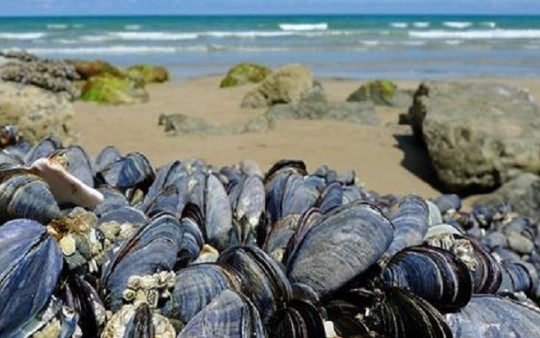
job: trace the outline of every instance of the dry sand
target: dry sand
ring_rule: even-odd
[[[80,133],[80,141],[94,157],[106,145],[114,145],[124,152],[138,151],[147,155],[154,165],[159,166],[172,160],[197,157],[217,165],[233,164],[247,158],[256,160],[264,171],[281,158],[299,158],[305,161],[311,171],[320,165],[325,164],[339,171],[354,169],[365,186],[380,193],[394,193],[398,194],[417,193],[427,198],[436,196],[440,193],[437,188],[436,177],[425,151],[414,140],[408,126],[397,125],[399,109],[377,108],[377,113],[382,121],[380,126],[374,127],[331,121],[279,121],[274,131],[236,135],[195,135],[167,136],[162,127],[157,124],[159,114],[179,113],[201,117],[214,124],[225,123],[262,112],[239,108],[243,95],[253,86],[249,85],[228,89],[218,89],[220,76],[209,76],[186,80],[180,83],[171,83],[149,86],[150,102],[128,106],[105,106],[92,103],[76,102],[75,126]],[[330,100],[343,100],[361,84],[361,80],[320,79]],[[535,98],[540,98],[540,80],[482,79],[466,79],[470,81],[493,81],[507,83],[529,89]],[[401,88],[416,88],[419,81],[397,82]]]

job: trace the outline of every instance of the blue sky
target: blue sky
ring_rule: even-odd
[[[402,14],[406,13],[439,14],[451,13],[466,14],[540,14],[540,0],[0,0],[0,16],[27,15],[91,15],[114,14],[251,14],[316,13],[351,13]]]

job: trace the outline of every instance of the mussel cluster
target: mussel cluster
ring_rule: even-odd
[[[470,213],[462,212],[459,197],[446,194],[432,201],[415,196],[382,196],[358,186],[355,172],[339,174],[324,165],[310,174],[301,160],[280,160],[263,175],[257,164],[248,160],[236,165],[219,168],[196,159],[173,161],[157,169],[140,153],[121,154],[115,147],[107,147],[93,160],[80,145],[64,146],[52,136],[32,146],[18,138],[14,127],[4,127],[1,140],[0,167],[0,337],[434,337],[540,337],[540,311],[538,307],[538,223],[513,213],[505,204],[495,211],[478,206]]]

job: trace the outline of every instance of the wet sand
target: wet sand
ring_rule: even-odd
[[[233,135],[192,135],[168,136],[158,124],[158,118],[161,113],[170,114],[179,113],[200,117],[214,124],[221,124],[262,113],[263,110],[241,109],[240,103],[244,94],[254,86],[248,85],[226,89],[218,88],[220,76],[206,76],[183,81],[148,86],[150,102],[126,106],[107,106],[91,103],[79,102],[75,104],[75,126],[80,134],[79,140],[94,157],[106,145],[116,145],[123,153],[138,151],[147,155],[154,165],[158,166],[173,160],[194,157],[201,158],[213,164],[222,165],[237,163],[243,159],[253,159],[259,163],[264,172],[276,161],[283,158],[302,158],[312,171],[323,163],[339,171],[354,169],[365,186],[380,193],[394,193],[398,194],[417,193],[427,198],[437,196],[439,192],[435,175],[426,152],[413,138],[409,126],[398,126],[398,114],[404,110],[392,108],[376,108],[382,124],[374,127],[334,121],[279,121],[275,129],[268,132]],[[330,100],[341,101],[360,86],[362,80],[348,80],[325,78],[320,80]],[[507,83],[529,89],[535,98],[540,98],[540,80],[502,79],[467,79],[467,81],[487,81]],[[420,81],[397,82],[400,88],[416,88]]]

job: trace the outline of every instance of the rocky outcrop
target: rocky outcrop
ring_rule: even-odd
[[[64,92],[68,94],[73,101],[81,94],[74,81],[80,79],[72,66],[61,61],[43,60],[37,60],[30,57],[29,54],[22,54],[19,58],[13,57],[6,60],[14,60],[3,64],[0,68],[0,79],[4,81],[16,82],[22,85],[30,84],[55,93]]]
[[[309,90],[299,102],[287,104],[280,104],[270,107],[266,114],[270,117],[276,119],[336,120],[368,125],[379,125],[379,120],[375,112],[372,102],[328,102],[321,84],[317,84]]]
[[[220,84],[220,88],[224,88],[233,87],[241,85],[248,83],[258,83],[264,80],[268,76],[272,73],[271,69],[265,66],[246,62],[238,64],[231,68],[223,79]]]
[[[489,83],[454,83],[435,83],[423,84],[418,88],[409,112],[409,120],[412,125],[414,134],[425,143],[434,168],[439,178],[450,192],[474,192],[495,188],[525,172],[540,173],[540,109],[534,102],[528,92],[514,87]]]
[[[389,80],[375,80],[361,85],[358,89],[349,95],[346,101],[353,102],[359,102],[370,101],[377,105],[388,106],[400,108],[407,108],[411,105],[412,99],[412,94],[411,92],[399,89],[395,83]]]
[[[238,119],[229,123],[220,125],[212,125],[201,118],[182,114],[161,114],[159,118],[158,125],[163,125],[165,132],[171,135],[206,134],[241,134],[257,132],[265,132],[274,128],[274,120],[265,115],[251,117]]]
[[[540,221],[540,177],[530,173],[524,173],[504,185],[491,194],[483,195],[476,200],[476,203],[482,205],[494,208],[502,202],[510,203],[513,211],[519,212],[517,213],[533,218],[537,221]]]
[[[314,85],[314,79],[313,75],[309,69],[299,64],[290,64],[279,68],[269,76],[256,88],[245,95],[240,106],[244,108],[262,108],[272,106],[276,104],[293,103],[299,102],[308,92]]]
[[[70,144],[76,140],[76,136],[73,130],[73,123],[72,121],[74,112],[68,96],[62,93],[58,94],[53,93],[32,85],[26,85],[22,86],[16,83],[4,81],[0,81],[0,125],[12,124],[17,126],[23,138],[33,143],[38,141],[45,137],[53,135],[61,139],[64,144]]]
[[[169,75],[168,71],[165,67],[161,66],[154,66],[142,64],[130,66],[126,70],[127,76],[142,81],[146,84],[151,83],[161,83],[165,82],[169,80]]]
[[[94,101],[99,103],[112,104],[128,104],[144,102],[148,101],[149,97],[142,81],[138,81],[128,77],[118,77],[106,75],[91,77],[85,84],[82,90],[81,99],[87,101]]]

